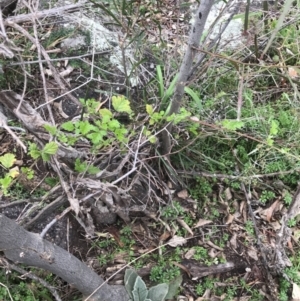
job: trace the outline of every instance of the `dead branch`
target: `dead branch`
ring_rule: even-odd
[[[10,23],[14,23],[18,24],[26,22],[31,22],[33,18],[37,18],[39,19],[47,17],[60,16],[62,16],[67,13],[72,13],[77,11],[81,8],[87,4],[80,2],[82,3],[73,4],[60,7],[53,8],[48,10],[38,11],[33,13],[27,14],[22,14],[15,16],[9,17],[4,21],[4,25],[9,25]]]

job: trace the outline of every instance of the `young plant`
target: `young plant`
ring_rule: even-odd
[[[145,283],[141,278],[135,271],[131,269],[127,269],[125,272],[124,283],[125,281],[125,287],[132,301],[163,301],[167,299],[171,299],[173,298],[178,287],[178,283],[172,283],[172,285],[177,286],[174,291],[174,288],[170,288],[169,284],[165,283],[162,283],[152,287],[148,290]]]
[[[50,156],[56,154],[56,153],[58,149],[58,145],[56,142],[52,141],[52,142],[47,143],[42,150],[39,150],[36,144],[34,143],[30,143],[29,141],[29,152],[33,159],[37,159],[40,157],[46,162],[50,160]]]
[[[9,169],[7,173],[5,174],[3,178],[0,178],[0,186],[2,191],[4,195],[7,195],[8,193],[8,189],[10,186],[14,178],[18,176],[19,175],[19,171],[15,168],[11,168],[14,164],[16,160],[15,155],[10,153],[8,153],[0,157],[0,163],[3,167],[5,169]]]

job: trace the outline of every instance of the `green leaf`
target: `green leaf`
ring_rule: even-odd
[[[57,131],[57,128],[56,127],[51,125],[45,124],[44,127],[52,136],[56,135]]]
[[[148,105],[147,103],[146,107],[146,111],[150,117],[152,115],[154,111],[152,105]]]
[[[169,289],[169,285],[165,283],[162,283],[150,288],[148,293],[147,298],[152,300],[159,301],[164,301]]]
[[[50,155],[46,153],[43,153],[42,151],[41,156],[43,161],[48,162],[50,159]]]
[[[61,125],[62,129],[63,129],[70,132],[74,131],[74,127],[75,129],[73,122],[69,121],[67,122],[66,122]]]
[[[119,128],[121,129],[116,129],[114,132],[114,133],[116,137],[119,141],[124,141],[126,138],[127,130],[124,128]]]
[[[7,189],[11,183],[12,182],[12,178],[11,177],[7,175],[8,176],[4,176],[6,177],[0,179],[0,183],[2,187],[2,188]]]
[[[130,116],[132,113],[132,111],[130,107],[130,103],[128,99],[127,99],[123,96],[113,96],[112,99],[112,105],[114,109],[118,112],[124,112],[129,114]]]
[[[278,133],[279,126],[279,122],[278,121],[273,119],[271,122],[270,135],[272,136],[276,136]]]
[[[99,112],[103,119],[106,115],[107,116],[110,118],[113,116],[112,112],[109,110],[105,108],[104,109],[100,109]]]
[[[97,128],[93,125],[89,123],[90,122],[86,120],[84,121],[80,121],[79,123],[79,127],[81,134],[86,135],[93,130],[95,131]]]
[[[167,102],[174,92],[175,88],[178,78],[178,73],[173,79],[170,85],[164,94],[164,96],[162,100],[162,101],[163,106]]]
[[[92,175],[94,175],[100,172],[100,169],[97,167],[93,165],[90,165],[87,170],[88,173]]]
[[[56,142],[52,141],[52,142],[47,143],[44,148],[43,147],[42,154],[55,155],[58,149],[58,144]]]
[[[268,146],[272,146],[274,143],[274,139],[273,141],[272,136],[268,136],[266,140]]]
[[[15,155],[11,153],[8,153],[2,156],[0,156],[0,163],[6,168],[8,168],[12,167],[16,160]]]
[[[152,135],[153,136],[148,137],[149,142],[153,144],[155,144],[157,140],[156,136]]]
[[[38,159],[41,155],[41,151],[38,149],[36,144],[34,143],[29,143],[29,152],[32,158],[34,159]]]
[[[81,162],[79,158],[78,157],[75,161],[75,165],[74,167],[75,171],[79,172],[80,173],[85,172],[87,168],[87,163],[85,162]]]
[[[140,276],[138,276],[134,284],[134,289],[132,292],[134,301],[145,301],[146,297],[147,299],[148,291],[145,283]]]
[[[127,291],[131,298],[133,298],[133,297],[132,290],[133,292],[135,282],[138,276],[138,275],[134,270],[130,269],[126,269],[124,279],[124,283],[126,291]]]
[[[221,122],[222,126],[226,129],[229,130],[237,131],[235,130],[240,129],[244,126],[244,122],[237,120],[230,120],[226,119]]]
[[[45,183],[51,186],[52,187],[53,187],[60,181],[56,178],[52,177],[48,177],[46,178],[45,179]]]
[[[163,77],[162,70],[160,65],[157,65],[156,68],[156,76],[158,83],[159,93],[159,97],[162,99],[164,95],[164,82]]]
[[[101,130],[100,131],[91,133],[86,136],[87,138],[91,140],[93,144],[99,144],[102,140],[103,142],[103,138],[107,133],[107,131]]]
[[[199,109],[201,110],[202,108],[202,101],[199,97],[197,93],[192,90],[191,88],[187,87],[185,87],[184,90],[193,100],[196,104]]]
[[[120,128],[120,122],[119,124],[118,120],[114,119],[110,121],[109,120],[108,125],[109,129],[113,130],[119,128]]]

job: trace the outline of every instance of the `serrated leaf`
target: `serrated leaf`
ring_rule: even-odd
[[[147,299],[148,291],[145,283],[140,276],[138,276],[135,281],[134,285],[134,289],[132,292],[134,301],[145,301],[146,297]]]
[[[50,159],[50,155],[45,153],[41,153],[42,160],[46,162],[48,162]]]
[[[33,159],[37,159],[41,156],[41,152],[39,150],[35,149],[31,150],[30,149],[30,154]]]
[[[56,142],[52,141],[52,142],[47,143],[43,149],[42,154],[44,153],[45,154],[52,155],[56,154],[56,153],[58,149],[58,144]]]
[[[76,171],[80,173],[86,171],[87,167],[87,163],[85,162],[81,162],[79,158],[78,157],[75,161],[75,167],[74,165],[75,171]]]
[[[83,121],[79,122],[79,127],[81,134],[86,135],[93,130],[96,130],[96,127],[95,126],[91,124],[86,120],[87,121]]]
[[[132,111],[130,107],[130,103],[128,99],[127,99],[123,96],[113,96],[112,99],[112,105],[114,109],[118,112],[124,112],[130,114],[128,115],[132,114]]]
[[[100,109],[99,112],[103,119],[106,115],[107,116],[110,118],[113,116],[112,112],[109,110],[105,108],[104,109]]]
[[[132,290],[133,292],[135,282],[138,276],[138,275],[134,270],[130,269],[126,269],[124,279],[124,283],[126,291],[127,291],[131,298],[133,298],[133,297]]]
[[[150,288],[147,297],[148,299],[158,301],[164,301],[169,289],[169,285],[165,283],[162,283]]]
[[[11,184],[12,180],[12,178],[10,176],[6,175],[5,177],[0,179],[0,184],[5,188],[6,188]]]
[[[99,132],[95,132],[87,135],[86,137],[90,139],[91,140],[93,144],[99,144],[103,139],[103,137],[108,133],[105,131],[97,131]]]
[[[56,127],[51,125],[45,124],[44,127],[53,137],[57,132],[57,128]]]
[[[66,122],[61,125],[62,129],[63,129],[70,132],[74,131],[75,128],[73,122],[69,121],[67,122]]]
[[[149,113],[147,114],[151,116],[152,115],[154,111],[152,105],[148,105],[147,103],[146,108],[146,112]]]
[[[15,155],[11,153],[8,153],[2,156],[0,156],[0,163],[6,168],[8,168],[12,167],[16,160]]]
[[[92,165],[88,167],[87,172],[92,175],[94,175],[98,173],[99,171],[100,173],[100,169],[97,167]]]
[[[226,119],[227,120],[223,120],[221,123],[223,127],[229,130],[233,130],[234,131],[238,129],[240,129],[244,126],[244,122],[237,120],[230,120]]]
[[[120,123],[115,119],[112,120],[108,122],[108,126],[111,130],[115,129],[120,128]]]

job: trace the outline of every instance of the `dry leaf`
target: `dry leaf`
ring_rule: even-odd
[[[230,245],[234,248],[232,249],[236,249],[237,245],[237,239],[236,241],[237,237],[237,235],[235,232],[234,234],[230,240]]]
[[[225,192],[225,197],[226,201],[228,201],[232,199],[232,194],[230,188],[229,187],[225,190],[224,194]]]
[[[294,229],[293,231],[293,235],[292,235],[294,240],[296,241],[294,242],[299,242],[300,236],[300,230]]]
[[[170,232],[166,231],[160,236],[160,237],[159,241],[163,241],[167,240],[170,236]]]
[[[78,199],[74,198],[68,198],[68,200],[70,204],[72,209],[76,214],[77,216],[80,210],[79,202]]]
[[[234,215],[230,214],[228,214],[226,218],[225,224],[231,224],[234,220],[235,216],[234,218]]]
[[[185,254],[184,257],[186,259],[191,259],[194,255],[196,251],[194,248],[189,249]]]
[[[213,222],[210,220],[200,219],[197,223],[193,228],[197,228],[211,223]]]
[[[293,283],[292,299],[292,301],[299,301],[300,299],[300,287],[295,283]]]
[[[250,257],[255,260],[257,261],[258,259],[258,257],[256,249],[255,249],[251,247],[252,248],[249,248],[247,252],[249,256]]]
[[[260,214],[261,218],[262,218],[267,221],[270,222],[271,219],[276,208],[279,201],[280,200],[276,200],[270,207],[266,209],[261,211]]]
[[[65,69],[65,70],[59,73],[61,77],[65,77],[69,75],[74,69],[73,67],[69,66]]]
[[[195,116],[191,116],[189,119],[192,121],[193,121],[197,122],[201,120],[199,118]]]
[[[292,67],[288,67],[288,73],[291,78],[297,78],[298,77],[298,73],[296,69]]]
[[[211,241],[207,241],[206,243],[213,248],[220,251],[223,251],[224,249],[216,245],[212,242]]]
[[[174,237],[173,237],[169,240],[167,244],[172,247],[174,247],[181,246],[187,242],[187,240],[185,238],[177,236],[178,235],[174,235]]]
[[[186,189],[182,190],[176,194],[178,195],[177,196],[183,199],[186,199],[188,197],[188,193]]]
[[[213,259],[217,257],[220,253],[221,252],[217,252],[213,247],[212,249],[210,249],[208,253],[209,257]]]
[[[190,227],[189,227],[183,219],[177,218],[177,222],[185,229],[193,236],[194,234]]]

